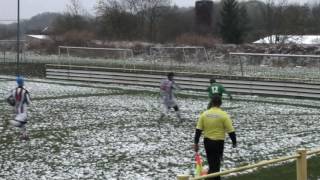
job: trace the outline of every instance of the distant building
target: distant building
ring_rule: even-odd
[[[212,31],[213,5],[213,1],[211,0],[197,0],[195,4],[195,15],[196,31],[201,34],[207,34],[211,32]]]
[[[260,39],[252,43],[263,44],[298,44],[315,45],[319,45],[320,43],[320,35],[271,35],[273,36],[269,36],[262,39]]]
[[[33,44],[34,43],[50,42],[52,42],[52,38],[51,40],[50,36],[46,35],[26,35],[26,42],[29,43]]]
[[[49,49],[53,46],[55,41],[49,36],[47,35],[25,35],[25,49],[28,50],[35,50],[40,52],[40,51]]]

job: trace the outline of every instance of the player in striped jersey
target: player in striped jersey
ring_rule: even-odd
[[[166,116],[171,108],[172,108],[175,110],[177,118],[181,121],[182,120],[181,117],[178,105],[177,104],[175,99],[174,92],[175,88],[177,90],[182,89],[175,83],[174,78],[174,74],[175,73],[171,72],[169,74],[168,72],[167,78],[162,81],[160,87],[160,93],[162,104],[162,110],[161,114],[160,119]]]
[[[31,103],[29,91],[24,88],[24,81],[23,77],[19,76],[16,79],[16,81],[18,86],[10,92],[10,95],[8,96],[13,98],[13,104],[11,104],[14,108],[15,113],[16,115],[13,121],[12,119],[10,122],[12,125],[21,129],[21,134],[20,138],[23,140],[28,140],[29,138],[27,132],[26,126],[27,122],[27,105],[29,105]]]

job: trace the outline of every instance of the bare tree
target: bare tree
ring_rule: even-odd
[[[313,4],[311,9],[311,13],[312,23],[308,26],[310,26],[310,29],[311,33],[316,34],[320,34],[320,2]]]
[[[81,4],[79,0],[69,0],[69,3],[71,3],[66,5],[67,13],[68,13],[73,16],[77,16],[85,14],[85,11]]]
[[[283,25],[283,31],[288,34],[290,33],[291,34],[302,35],[306,33],[307,33],[307,26],[311,19],[311,11],[309,7],[305,5],[293,4],[292,4],[288,6],[284,11],[285,22],[281,25]]]
[[[147,32],[149,36],[148,40],[153,41],[154,41],[156,37],[157,30],[156,26],[160,19],[160,18],[163,14],[163,7],[167,7],[171,5],[171,0],[124,0],[127,2],[128,8],[131,11],[139,14],[143,23],[145,24]]]
[[[63,14],[57,17],[53,23],[53,34],[58,35],[62,35],[62,36],[64,43],[71,45],[79,45],[83,46],[87,44],[88,41],[94,37],[94,31],[91,20],[85,13],[85,11],[82,7],[79,0],[69,0],[69,4],[66,5],[66,12]]]
[[[98,17],[103,15],[104,12],[106,7],[106,4],[104,0],[97,0],[97,2],[94,8],[96,12],[95,12]]]
[[[128,10],[127,5],[125,1],[110,0],[100,1],[96,8],[97,16],[97,21],[99,25],[99,36],[110,39],[115,39],[128,40],[137,39],[139,35],[138,34],[138,27],[139,27],[136,14],[134,14]]]
[[[132,9],[133,11],[138,12],[145,11],[151,9],[152,9],[163,6],[169,6],[171,4],[171,0],[123,0],[127,2],[128,7]]]
[[[281,1],[273,0],[267,0],[266,2],[266,6],[263,12],[263,19],[265,23],[265,28],[266,32],[270,37],[271,38],[272,34],[276,36],[276,41],[280,41],[279,36],[285,32],[282,32],[282,25],[284,22],[284,14],[283,16],[284,11],[287,6],[287,0],[279,0]],[[271,41],[273,39],[270,39],[270,41],[271,42],[273,41]]]

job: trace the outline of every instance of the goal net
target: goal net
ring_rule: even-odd
[[[17,41],[15,40],[0,40],[0,58],[1,62],[15,62],[17,57]],[[20,55],[21,53],[20,60],[21,60],[25,59],[25,52],[26,44],[25,40],[20,40]]]
[[[158,46],[160,47],[151,47],[150,50],[150,54],[155,61],[165,62],[167,61],[184,62],[182,63],[208,61],[209,59],[206,49],[203,47],[194,46],[174,47],[164,47]]]
[[[133,58],[133,51],[132,49],[112,48],[104,48],[86,47],[82,47],[64,46],[59,46],[58,48],[58,52],[59,56],[77,57],[92,58],[96,58],[115,59],[126,59]]]
[[[275,54],[253,53],[229,53],[229,60],[226,61],[226,65],[228,66],[230,75],[244,76],[259,77],[270,78],[268,77],[277,78],[293,78],[313,80],[315,79],[320,80],[320,55],[307,55],[285,54]]]

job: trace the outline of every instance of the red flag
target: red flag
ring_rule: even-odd
[[[203,169],[202,164],[202,160],[201,155],[197,152],[196,151],[195,160],[196,165],[195,172],[195,176],[197,177],[202,175],[202,171]]]

